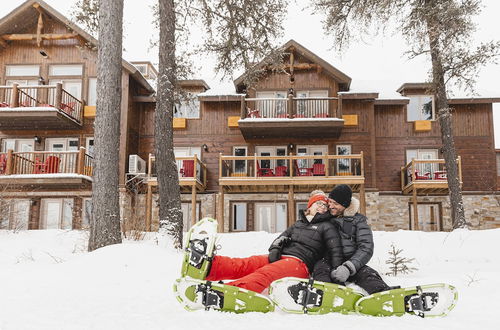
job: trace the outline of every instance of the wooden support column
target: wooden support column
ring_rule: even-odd
[[[196,199],[197,193],[196,189],[196,185],[193,185],[192,188],[192,197],[191,206],[192,210],[191,217],[191,225],[194,225],[198,220],[196,217],[196,204],[197,206]]]
[[[20,86],[16,83],[12,84],[12,91],[10,103],[11,107],[12,107],[14,108],[19,107],[19,91],[18,86]]]
[[[246,117],[246,105],[245,96],[243,96],[242,95],[241,100],[240,115],[241,119],[245,119]]]
[[[219,209],[218,216],[217,221],[218,219],[218,231],[219,233],[223,233],[224,231],[224,203],[224,188],[223,186],[219,186]]]
[[[30,203],[29,218],[28,225],[28,229],[32,230],[33,229],[40,229],[40,225],[41,221],[40,217],[41,215],[40,209],[41,209],[41,197],[31,198]],[[73,210],[75,209],[74,207]]]
[[[7,158],[5,171],[5,175],[9,175],[13,174],[13,165],[14,161],[13,156],[13,151],[12,149],[8,149],[7,154]]]
[[[293,185],[291,185],[289,186],[288,197],[288,222],[287,220],[288,227],[292,225],[295,221],[295,211],[294,194]]]
[[[37,26],[37,34],[36,36],[37,46],[40,47],[42,43],[42,37],[43,23],[43,19],[41,11],[39,14]]]
[[[413,190],[413,196],[412,200],[413,206],[413,228],[410,228],[414,230],[419,230],[418,213],[417,194],[417,192],[415,188]]]
[[[85,158],[86,151],[84,147],[80,147],[78,155],[77,164],[77,174],[84,174]]]
[[[360,186],[360,194],[359,192],[360,200],[360,205],[361,213],[364,215],[366,215],[366,201],[365,190],[365,186],[366,185],[362,184]]]
[[[57,83],[56,86],[55,102],[55,106],[57,109],[61,109],[62,97],[62,85],[61,83]]]
[[[152,187],[149,183],[147,186],[146,203],[146,213],[145,211],[146,217],[146,231],[151,231],[152,215]]]
[[[80,197],[76,197],[74,198],[73,199],[73,205],[72,214],[73,218],[72,225],[72,229],[82,229],[83,217],[83,199]]]

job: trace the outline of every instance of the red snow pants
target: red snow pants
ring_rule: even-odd
[[[206,280],[213,281],[236,279],[236,280],[225,284],[243,288],[260,293],[269,287],[270,283],[278,279],[286,277],[292,277],[307,278],[309,275],[307,265],[297,258],[283,256],[281,260],[269,264],[268,255],[258,255],[245,258],[232,258],[224,256],[214,256],[210,272]]]

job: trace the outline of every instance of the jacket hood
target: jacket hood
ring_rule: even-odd
[[[348,208],[345,209],[343,215],[349,217],[351,217],[358,213],[360,209],[360,204],[359,200],[354,197],[351,198],[351,203]]]

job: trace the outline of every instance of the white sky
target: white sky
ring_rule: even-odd
[[[311,15],[310,11],[303,8],[307,1],[290,1],[289,13],[285,25],[285,32],[281,44],[292,38],[352,78],[352,88],[377,91],[383,96],[395,95],[395,91],[403,82],[420,82],[425,80],[430,66],[423,57],[408,61],[404,55],[406,44],[397,34],[374,38],[368,37],[362,42],[353,43],[341,55],[331,49],[333,44],[330,38],[324,36],[321,23],[321,17]],[[149,41],[155,32],[151,22],[151,7],[157,0],[125,0],[124,24],[125,36],[124,45],[125,49],[124,58],[128,60],[149,60],[157,64],[157,51],[149,48]],[[474,40],[478,42],[499,39],[500,23],[498,16],[500,9],[500,0],[482,0],[484,8],[477,20],[478,24]],[[476,89],[480,96],[500,96],[500,64],[490,64],[482,69],[477,80]],[[222,82],[213,72],[214,60],[205,56],[196,61],[195,65],[201,68],[194,78],[203,79],[214,89],[222,89],[228,92],[235,91],[231,81]],[[69,12],[76,0],[46,0],[47,3],[69,17]],[[0,8],[0,18],[24,2],[20,0],[2,1]],[[500,104],[495,104],[494,108],[495,118],[495,131],[500,132]],[[500,148],[500,134],[495,135],[495,145]],[[454,96],[465,96],[463,92],[457,91]]]

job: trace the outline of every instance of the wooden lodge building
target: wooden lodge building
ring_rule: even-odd
[[[433,97],[424,83],[403,83],[394,97],[383,97],[377,90],[359,91],[351,89],[351,78],[292,39],[284,46],[284,64],[281,71],[270,70],[263,61],[256,66],[266,72],[254,85],[247,86],[243,75],[234,81],[235,90],[226,92],[213,92],[203,80],[183,80],[178,84],[192,96],[189,102],[180,102],[175,108],[174,139],[185,229],[196,219],[206,216],[216,217],[223,232],[252,231],[280,232],[295,221],[297,212],[305,207],[311,190],[319,189],[329,192],[336,184],[346,183],[351,186],[375,230],[416,229],[430,231],[451,230],[448,190],[440,134]],[[42,1],[28,0],[0,21],[0,193],[0,223],[5,228],[82,228],[87,224],[91,209],[93,123],[95,116],[96,40]],[[123,60],[120,156],[122,218],[144,219],[144,229],[155,230],[158,224],[157,189],[154,152],[154,90],[146,78],[153,78],[158,74],[148,62],[129,63]],[[500,228],[497,175],[497,154],[494,147],[492,102],[500,102],[500,98],[450,98],[466,216],[474,229]]]

